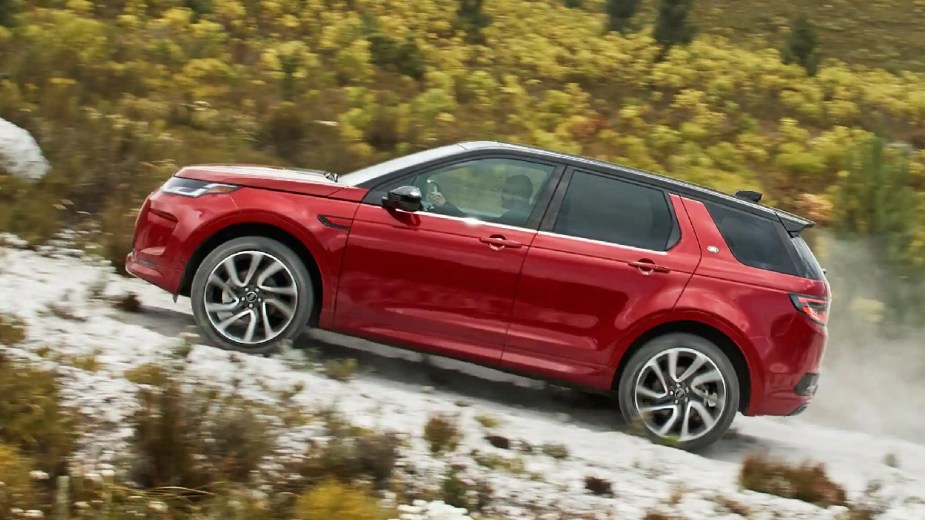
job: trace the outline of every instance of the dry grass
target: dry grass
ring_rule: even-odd
[[[31,461],[20,455],[16,448],[0,443],[0,495],[0,518],[5,518],[9,511],[14,508],[25,510],[31,509],[35,502],[37,493],[30,476]]]
[[[441,453],[452,452],[457,448],[462,438],[462,434],[456,417],[446,414],[432,414],[425,425],[423,434],[424,438],[428,443],[431,453],[436,455]]]
[[[743,461],[739,479],[741,486],[746,489],[783,497],[797,499],[823,507],[837,505],[848,506],[845,490],[829,478],[822,464],[804,463],[798,466],[792,466],[782,461],[773,460],[761,455],[749,455]]]
[[[26,336],[26,326],[24,321],[15,316],[4,314],[0,314],[0,344],[11,346],[18,344],[25,340]]]
[[[391,517],[394,512],[384,509],[368,489],[358,486],[345,484],[332,480],[324,482],[307,492],[299,496],[294,512],[294,518],[298,520],[386,520]]]
[[[542,453],[557,460],[563,460],[568,458],[569,452],[567,448],[564,444],[556,443],[545,443],[540,448]]]
[[[54,475],[63,472],[65,458],[71,453],[76,435],[76,417],[61,404],[59,396],[59,383],[55,373],[41,369],[32,364],[14,360],[0,352],[0,443],[17,448],[24,456],[29,456],[35,461],[37,468]]]
[[[324,443],[314,443],[310,446],[305,459],[296,470],[304,479],[306,484],[316,484],[323,481],[333,479],[342,483],[361,482],[368,482],[377,489],[386,488],[392,476],[399,457],[400,438],[392,432],[377,432],[355,427],[344,421],[339,415],[331,414],[326,419],[326,434],[331,439]]]
[[[498,418],[492,415],[485,413],[487,414],[477,414],[474,418],[482,427],[488,429],[492,429],[496,428],[501,425],[502,421]]]
[[[247,482],[258,465],[273,448],[274,436],[269,418],[261,413],[261,407],[234,394],[220,395],[218,391],[194,382],[191,388],[185,387],[175,374],[167,373],[162,375],[151,369],[150,373],[140,372],[134,376],[152,376],[146,381],[151,384],[138,389],[140,408],[133,417],[131,423],[135,433],[132,441],[135,454],[132,474],[135,481],[145,487],[178,486],[189,488],[201,488],[220,481]]]
[[[324,370],[325,375],[339,381],[347,381],[353,378],[358,366],[357,360],[352,358],[348,358],[341,360],[330,360],[325,363]]]

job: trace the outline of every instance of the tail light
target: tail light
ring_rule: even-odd
[[[829,308],[829,298],[799,294],[790,294],[790,298],[794,306],[800,311],[819,324],[825,326],[828,320]]]

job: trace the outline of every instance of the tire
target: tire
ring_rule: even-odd
[[[716,442],[731,425],[739,407],[740,389],[738,378],[732,363],[719,347],[703,337],[686,333],[671,333],[651,339],[631,357],[618,384],[618,401],[623,416],[631,428],[639,427],[644,435],[655,442],[671,445],[686,451],[698,451]],[[673,382],[669,367],[672,355],[676,355],[674,376],[682,382]],[[701,364],[692,374],[685,371],[697,362]],[[667,387],[662,386],[656,366],[660,369]],[[641,408],[656,408],[656,411],[640,412]],[[685,422],[689,425],[686,432],[682,429]],[[712,420],[704,420],[704,411]],[[676,414],[674,422],[663,430]]]
[[[220,245],[207,255],[195,273],[191,289],[191,301],[193,314],[208,343],[225,349],[255,354],[269,354],[276,350],[281,342],[300,334],[307,324],[315,303],[312,279],[304,263],[291,249],[279,242],[265,237],[251,236],[233,239]],[[235,274],[229,274],[229,266]],[[254,260],[259,262],[251,267]]]

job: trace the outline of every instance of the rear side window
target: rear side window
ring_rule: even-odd
[[[712,203],[705,203],[707,208],[729,248],[739,262],[752,267],[798,276],[805,276],[805,266],[798,266],[786,240],[787,234],[780,223],[728,207]]]
[[[675,222],[664,191],[627,182],[611,177],[576,171],[570,181],[553,229],[555,233],[645,249],[661,251],[666,249],[675,229]]]
[[[820,281],[825,279],[825,272],[807,243],[801,236],[791,237],[799,262],[803,269],[803,276],[811,279]]]

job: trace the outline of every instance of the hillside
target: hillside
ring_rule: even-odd
[[[920,29],[925,23],[925,3],[920,0],[873,0],[861,2],[850,0],[805,0],[798,3],[775,2],[762,0],[747,2],[732,0],[698,0],[696,18],[704,32],[724,36],[737,44],[757,48],[771,46],[779,48],[783,45],[790,20],[800,11],[805,12],[818,26],[822,52],[825,56],[854,64],[897,72],[907,70],[925,72],[925,58],[919,50],[925,45],[925,33]],[[654,16],[654,1],[646,3],[644,20],[651,21]]]
[[[500,139],[584,154],[657,171],[729,191],[748,188],[763,190],[766,202],[802,213],[843,233],[882,236],[887,263],[907,272],[919,272],[925,261],[925,73],[861,68],[830,58],[813,77],[797,65],[783,65],[778,48],[742,42],[742,33],[763,34],[757,12],[707,1],[695,3],[697,12],[735,25],[734,40],[711,34],[710,24],[688,45],[675,46],[662,62],[645,16],[634,19],[640,31],[604,34],[600,0],[575,9],[556,1],[485,1],[483,11],[460,16],[457,2],[364,0],[180,0],[100,2],[4,2],[0,40],[0,117],[31,131],[45,151],[53,170],[42,182],[33,185],[0,174],[0,227],[37,243],[50,237],[64,221],[91,220],[101,225],[105,253],[118,265],[128,247],[133,213],[142,198],[180,166],[195,162],[273,163],[345,171],[406,152],[462,139]],[[865,9],[841,10],[851,18],[821,17],[819,23],[863,24],[867,16],[884,22],[852,33],[853,50],[873,49],[871,39],[904,53],[916,51],[915,39],[894,47],[878,30],[900,36],[887,21],[885,2],[871,2]],[[881,135],[891,146],[872,168],[848,160]],[[873,185],[883,196],[868,197]],[[773,18],[782,9],[761,11]]]

